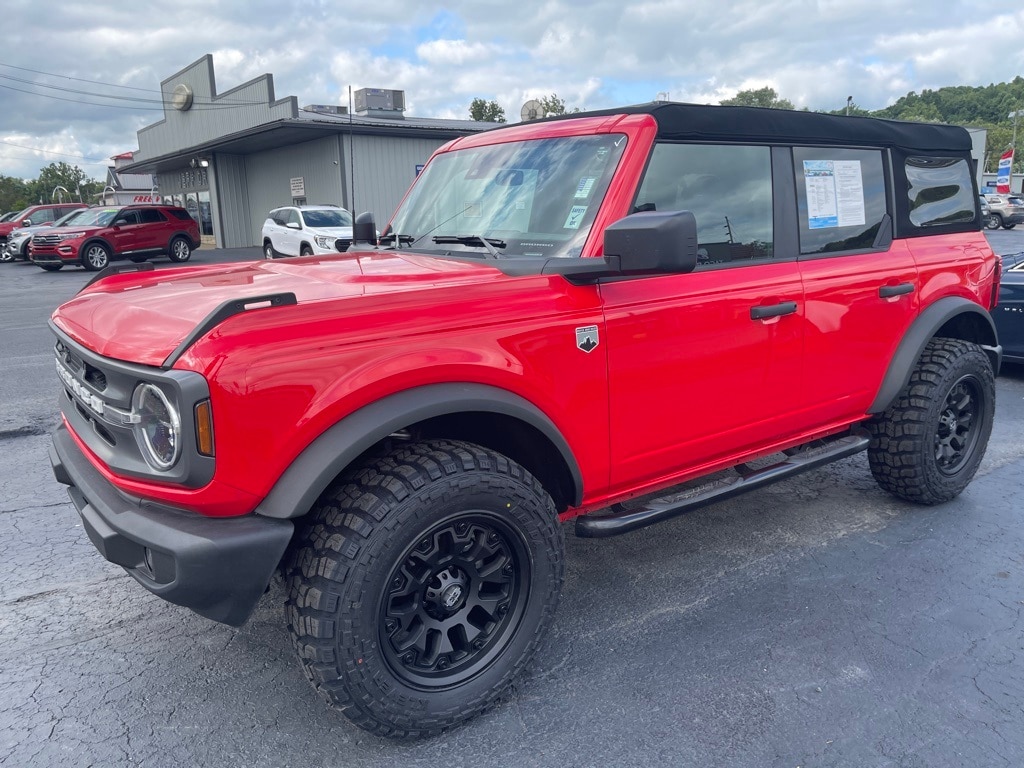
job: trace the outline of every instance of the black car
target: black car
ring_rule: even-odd
[[[1003,347],[1004,359],[1009,362],[1024,363],[1024,252],[1002,255],[1002,274],[998,306],[993,313],[1000,343]]]

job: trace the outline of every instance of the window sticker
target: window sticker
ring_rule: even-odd
[[[462,211],[462,215],[468,218],[479,218],[482,214],[482,207],[480,201],[466,201],[464,204],[464,210]]]
[[[589,197],[592,189],[596,181],[596,177],[585,177],[580,179],[576,192],[574,196],[577,199],[585,199]]]
[[[571,208],[567,218],[563,226],[566,229],[577,229],[579,228],[584,215],[587,210],[587,206],[582,206],[576,205]]]
[[[866,224],[864,194],[860,160],[855,160],[803,160],[807,203],[808,229],[816,229],[862,225]]]

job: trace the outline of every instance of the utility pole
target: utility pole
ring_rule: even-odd
[[[851,94],[850,96],[847,97],[846,110],[846,116],[849,116],[850,112],[850,108],[852,103],[853,98]]]

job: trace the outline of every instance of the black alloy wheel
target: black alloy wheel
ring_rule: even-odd
[[[961,470],[967,460],[973,455],[982,431],[982,421],[981,412],[985,397],[981,382],[976,374],[967,374],[954,384],[947,396],[941,412],[935,437],[935,460],[939,471],[946,475],[954,475]]]
[[[461,514],[435,527],[403,555],[389,579],[389,589],[380,606],[380,644],[394,673],[414,687],[433,688],[459,684],[486,666],[516,631],[530,591],[529,553],[520,535],[503,522],[484,512]]]

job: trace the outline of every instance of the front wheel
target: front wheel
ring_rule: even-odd
[[[110,251],[106,246],[101,243],[91,243],[86,248],[81,257],[81,261],[86,270],[93,271],[97,271],[106,268],[110,262]]]
[[[180,263],[187,262],[191,256],[192,248],[188,241],[182,237],[176,237],[170,242],[168,256],[172,262]]]
[[[303,244],[300,250],[300,256],[309,256],[313,255],[313,249],[308,245]]]
[[[564,574],[564,539],[551,498],[525,469],[500,454],[469,443],[438,440],[409,444],[350,473],[323,495],[313,511],[311,524],[299,537],[286,571],[288,594],[286,613],[293,641],[308,678],[325,697],[359,727],[384,736],[407,737],[432,735],[485,711],[507,691],[538,650],[555,614]]]
[[[886,412],[869,423],[871,438],[868,454],[872,474],[882,488],[906,500],[929,505],[951,500],[961,493],[974,476],[983,457],[992,428],[995,397],[994,374],[988,357],[978,345],[956,339],[934,338],[925,348],[907,386]]]
[[[264,242],[263,250],[264,258],[270,260],[277,258],[277,252],[273,246],[272,242],[269,239]]]
[[[988,230],[995,230],[999,229],[1002,224],[1002,218],[997,214],[992,213],[988,216],[985,223]]]

